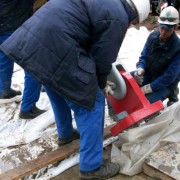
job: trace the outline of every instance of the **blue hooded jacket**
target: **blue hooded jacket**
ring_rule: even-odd
[[[125,0],[50,0],[43,6],[19,28],[13,33],[11,37],[2,44],[0,48],[3,52],[26,70],[43,84],[52,88],[60,95],[66,98],[76,104],[89,109],[93,107],[97,94],[98,86],[102,89],[106,86],[107,76],[111,70],[111,64],[115,61],[130,22],[138,16],[127,3]]]

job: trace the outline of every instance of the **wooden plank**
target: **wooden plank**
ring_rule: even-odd
[[[58,161],[61,161],[66,158],[73,154],[79,150],[79,140],[76,140],[71,143],[56,150],[39,157],[37,159],[21,164],[21,165],[1,174],[0,175],[0,180],[18,180],[44,167],[54,163]],[[104,139],[105,139],[111,136],[110,129],[113,126],[108,126],[110,127],[105,128],[104,133]]]

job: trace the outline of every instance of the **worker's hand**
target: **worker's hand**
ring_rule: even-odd
[[[106,97],[110,95],[113,95],[114,93],[114,91],[112,90],[114,90],[116,86],[115,83],[111,82],[112,81],[107,81],[106,87],[103,89],[103,93],[105,97],[106,95]]]
[[[142,68],[138,68],[134,74],[134,77],[136,81],[139,85],[142,85],[143,81],[144,81],[143,76],[145,72],[146,71]]]
[[[144,94],[148,94],[153,92],[151,88],[150,84],[148,84],[143,86],[142,85],[141,89],[143,93]]]

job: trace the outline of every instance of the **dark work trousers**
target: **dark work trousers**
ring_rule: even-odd
[[[148,99],[150,103],[153,103],[159,100],[164,101],[167,97],[168,99],[168,97],[170,93],[170,90],[167,86],[166,88],[150,93],[145,95],[147,99]],[[144,80],[142,84],[143,85],[139,85],[140,87],[148,84],[151,83],[148,78],[145,72],[144,76]],[[131,74],[134,78],[134,75],[135,71],[133,71],[132,70]]]
[[[23,96],[22,99],[21,106],[20,110],[25,112],[30,111],[30,110],[36,103],[39,99],[41,90],[41,84],[28,73],[25,70],[24,73],[25,71],[24,86]]]

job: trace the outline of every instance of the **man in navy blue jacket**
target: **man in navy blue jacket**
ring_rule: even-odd
[[[107,85],[107,77],[111,70],[111,64],[115,62],[121,45],[130,24],[136,24],[141,22],[148,17],[150,7],[149,0],[68,0],[50,0],[43,6],[30,18],[7,40],[1,45],[0,49],[7,55],[35,77],[44,85],[53,109],[59,138],[59,145],[64,145],[79,137],[78,133],[73,128],[71,110],[73,110],[75,119],[80,137],[80,177],[83,179],[104,179],[112,177],[119,172],[119,165],[112,163],[103,161],[103,140],[104,118],[104,98],[102,91],[106,95],[114,93],[108,83]]]
[[[14,31],[20,26],[32,15],[33,11],[33,0],[15,0],[11,1],[5,0],[1,0],[0,3],[0,44],[2,44],[5,40],[9,38]],[[36,79],[32,78],[30,74],[26,72],[25,73],[24,90],[21,104],[19,117],[23,119],[32,119],[45,112],[45,110],[41,110],[35,106],[36,103],[39,99],[41,87],[41,85]],[[5,53],[0,52],[0,103],[18,101],[22,99],[18,97],[21,95],[21,92],[15,90],[11,88],[11,80],[13,72],[14,64],[15,63],[4,54]]]
[[[138,68],[134,73],[134,77],[141,87],[141,89],[146,96],[148,100],[152,103],[159,100],[163,101],[167,98],[169,98],[168,106],[179,100],[178,99],[178,94],[179,92],[178,88],[178,84],[180,79],[180,38],[176,35],[175,30],[176,26],[179,22],[179,13],[174,7],[170,6],[163,9],[160,15],[159,20],[160,25],[160,29],[155,31],[150,34],[146,42],[138,62],[136,66]]]

